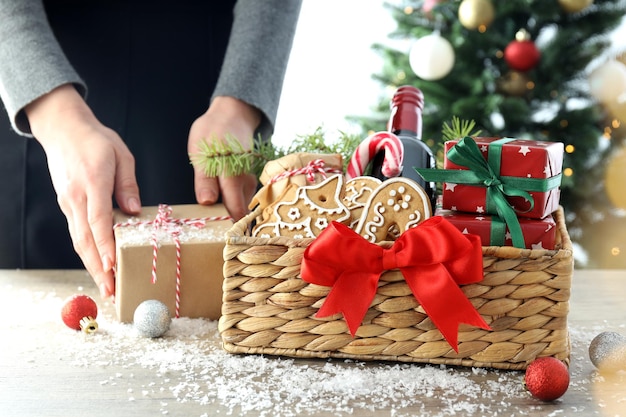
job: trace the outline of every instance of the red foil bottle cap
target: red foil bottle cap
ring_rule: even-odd
[[[396,92],[392,98],[390,103],[391,113],[388,126],[388,130],[397,134],[408,134],[420,138],[422,133],[422,113],[424,102],[424,97],[422,92],[417,87],[406,85],[398,88]]]

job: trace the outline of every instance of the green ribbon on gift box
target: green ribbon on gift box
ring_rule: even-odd
[[[505,239],[506,235],[506,225],[504,221],[496,215],[491,216],[490,241],[490,245],[495,246],[504,246]]]
[[[530,208],[524,212],[531,211],[534,207],[534,200],[528,191],[541,192],[546,192],[558,187],[561,182],[561,174],[545,179],[520,177],[501,176],[500,171],[502,151],[502,145],[516,139],[504,138],[490,143],[489,147],[488,158],[484,158],[474,139],[467,137],[462,139],[447,152],[446,158],[457,165],[465,167],[469,170],[443,169],[424,169],[414,168],[425,181],[443,182],[467,185],[486,187],[486,212],[497,216],[504,220],[511,234],[513,246],[524,249],[525,244],[523,235],[516,211],[507,201],[507,197],[521,197],[530,202]]]

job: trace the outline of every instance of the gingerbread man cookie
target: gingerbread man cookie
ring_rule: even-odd
[[[364,208],[371,195],[374,191],[382,182],[380,179],[368,176],[359,176],[348,180],[345,184],[345,194],[343,201],[350,211],[352,219],[349,226],[353,229],[355,228],[362,214]]]
[[[375,243],[395,237],[428,218],[433,214],[429,199],[425,191],[413,180],[401,176],[384,181],[370,196],[355,230],[359,234],[369,241]]]

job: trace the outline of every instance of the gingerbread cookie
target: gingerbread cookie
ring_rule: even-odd
[[[425,191],[413,180],[401,176],[384,181],[370,196],[355,230],[359,234],[369,241],[374,243],[396,237],[410,228],[415,226],[432,215],[432,210],[429,199]]]
[[[283,201],[293,201],[296,197],[298,186],[294,184],[288,184],[273,204],[268,205],[263,208],[260,219],[258,219],[256,224],[252,230],[252,236],[258,236],[271,237],[278,236],[273,230],[277,220],[275,213],[275,207],[278,202]]]
[[[304,186],[314,184],[322,181],[331,173],[338,173],[342,172],[342,158],[340,154],[294,153],[292,153],[271,161],[267,162],[258,180],[264,185],[252,199],[249,208],[252,209],[259,204],[263,209],[280,199],[285,189],[291,185],[300,186]]]
[[[371,195],[374,191],[382,182],[380,179],[369,176],[359,176],[348,180],[345,184],[345,194],[343,201],[350,211],[352,219],[349,226],[353,229],[355,228],[362,214],[364,208]]]
[[[302,186],[297,189],[295,198],[287,201],[278,201],[273,204],[273,214],[268,222],[262,222],[253,229],[253,236],[265,237],[284,236],[295,238],[315,238],[334,220],[348,225],[351,217],[349,209],[342,202],[344,194],[344,180],[342,175],[334,175],[317,184],[309,186]]]

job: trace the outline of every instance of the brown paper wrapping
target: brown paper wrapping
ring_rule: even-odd
[[[117,265],[116,266],[116,281],[115,302],[117,317],[122,322],[132,322],[135,309],[142,302],[149,299],[155,299],[165,303],[173,318],[176,310],[176,252],[174,240],[167,229],[161,229],[157,234],[159,245],[157,257],[157,283],[151,283],[152,275],[153,247],[150,241],[153,224],[149,225],[128,225],[115,228]],[[180,317],[217,319],[221,316],[223,270],[223,251],[225,244],[224,234],[232,227],[232,220],[206,221],[204,226],[198,227],[186,225],[180,226],[181,260]],[[226,208],[220,204],[211,206],[191,205],[173,205],[171,217],[180,219],[228,216]],[[158,207],[144,207],[140,216],[129,217],[118,211],[114,212],[114,222],[118,223],[151,221],[155,219]],[[170,226],[170,230],[174,230],[175,226]]]
[[[283,173],[296,170],[304,167],[317,159],[324,160],[324,169],[336,170],[343,171],[342,155],[337,154],[292,153],[276,160],[270,161],[265,165],[264,169],[259,178],[260,182],[264,185],[252,199],[249,208],[253,209],[259,204],[263,209],[278,199],[290,185],[301,186],[312,185],[307,180],[305,175],[296,175],[271,183],[270,182],[273,178]],[[319,173],[315,173],[315,182],[321,181],[324,177]]]

